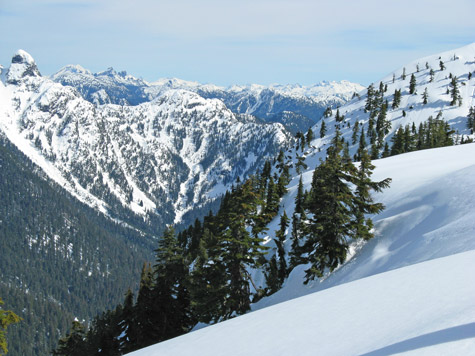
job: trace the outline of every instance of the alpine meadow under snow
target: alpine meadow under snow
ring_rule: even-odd
[[[473,271],[475,267],[475,143],[423,150],[375,160],[374,181],[392,177],[391,187],[374,195],[375,200],[384,204],[387,209],[373,218],[375,238],[367,242],[354,243],[345,263],[319,280],[303,285],[306,265],[295,267],[280,291],[253,304],[253,312],[132,353],[137,356],[174,355],[382,355],[398,354],[431,355],[469,355],[475,348],[475,288]],[[475,81],[472,77],[475,70],[475,44],[415,61],[381,79],[381,98],[391,104],[394,100],[394,92],[401,90],[400,104],[387,110],[386,118],[390,125],[383,138],[383,143],[395,142],[396,133],[401,126],[418,127],[429,119],[438,117],[450,124],[455,143],[471,141],[473,134],[467,127],[468,110],[474,105]],[[326,134],[312,141],[310,147],[300,153],[294,150],[287,153],[295,162],[302,157],[308,168],[303,170],[302,177],[305,189],[309,190],[314,168],[323,157],[338,124],[352,155],[357,152],[358,143],[352,143],[352,128],[357,121],[366,134],[371,114],[365,108],[368,101],[367,91],[363,91],[349,103],[339,108],[338,118],[335,112],[323,119],[327,126]],[[274,247],[273,236],[279,225],[279,215],[286,211],[287,216],[292,216],[300,175],[295,171],[287,193],[282,199],[279,214],[268,226],[267,246]],[[258,285],[263,285],[264,277],[260,271],[254,271],[254,279]],[[451,91],[454,79],[459,90],[455,102]],[[290,249],[290,229],[287,229],[286,248]],[[312,128],[317,135],[323,124],[319,123]],[[376,156],[382,156],[382,147],[377,147]],[[411,77],[416,79],[412,86]]]

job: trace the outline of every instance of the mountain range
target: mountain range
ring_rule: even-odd
[[[29,184],[6,185],[5,191],[18,190],[28,206],[28,197],[44,202],[57,191],[78,205],[79,211],[64,215],[64,221],[73,221],[75,216],[88,216],[80,226],[68,223],[69,233],[40,223],[38,231],[32,230],[37,210],[45,210],[45,216],[57,216],[64,208],[34,207],[30,222],[21,227],[16,235],[8,234],[17,243],[10,253],[16,262],[2,267],[2,281],[8,280],[9,295],[7,303],[31,292],[32,300],[43,300],[68,309],[83,318],[90,318],[97,309],[70,308],[85,302],[62,300],[38,287],[27,288],[34,276],[27,268],[28,276],[19,277],[17,271],[18,260],[51,261],[51,255],[58,254],[58,266],[46,269],[54,280],[68,261],[75,261],[70,268],[84,272],[78,276],[74,286],[59,284],[60,295],[85,293],[82,284],[89,280],[103,285],[98,289],[108,294],[108,284],[120,275],[124,280],[97,304],[99,309],[120,301],[130,275],[137,274],[141,263],[150,256],[154,243],[167,224],[178,223],[185,225],[217,206],[220,194],[262,168],[266,160],[273,160],[281,149],[291,164],[289,191],[282,199],[278,216],[267,226],[265,240],[269,250],[267,258],[275,254],[274,232],[278,229],[279,217],[284,211],[292,217],[300,175],[308,191],[314,168],[318,166],[337,130],[341,133],[351,156],[355,156],[362,141],[376,159],[385,155],[384,145],[395,146],[399,129],[417,130],[431,118],[439,118],[450,125],[452,141],[458,144],[472,140],[473,134],[467,126],[467,117],[474,99],[475,43],[462,48],[417,60],[388,75],[367,89],[346,82],[321,84],[313,87],[289,86],[251,86],[223,88],[171,79],[149,83],[115,70],[94,74],[78,66],[67,66],[50,78],[42,77],[32,57],[22,50],[13,55],[11,67],[1,69],[0,98],[0,129],[5,163],[12,159],[20,169],[4,176],[3,182],[8,183],[18,175],[28,175],[32,186],[41,186],[40,192],[48,191],[47,198],[26,188]],[[393,177],[392,188],[375,197],[386,204],[386,211],[375,220],[375,239],[365,244],[355,244],[346,263],[320,281],[303,286],[304,265],[296,267],[279,291],[253,305],[254,310],[406,266],[474,249],[470,232],[474,231],[470,200],[470,183],[465,178],[471,175],[473,144],[406,154],[375,161],[377,178]],[[104,241],[121,241],[120,252],[108,262],[93,264],[104,259],[112,247],[96,241],[85,249],[88,239],[75,240],[74,230],[81,236],[106,234]],[[386,131],[371,142],[376,119],[386,101]],[[315,136],[307,145],[297,143],[288,130],[305,131],[310,125]],[[203,334],[213,344],[223,327],[239,333],[230,323],[204,329]],[[130,254],[127,266],[134,266],[127,277],[123,269],[109,269],[127,249]],[[144,352],[170,352],[169,346],[183,351],[184,343],[178,340]],[[250,274],[259,287],[266,287],[263,270],[250,270]],[[6,221],[11,211],[22,212],[13,198],[4,198],[13,203],[0,219]],[[434,327],[449,328],[463,325],[461,319],[453,315],[453,324],[433,323]],[[387,344],[372,344],[361,352],[386,347],[397,339],[388,339]],[[84,226],[95,224],[104,227],[102,233],[85,230]],[[396,335],[403,338],[418,337],[417,333],[413,329]],[[291,228],[286,231],[286,251],[291,249]],[[255,323],[263,325],[273,318],[260,318],[256,311]],[[452,92],[454,80],[459,90],[454,104]],[[42,351],[28,351],[31,355],[43,353],[48,342],[42,341]],[[31,341],[43,331],[21,337]],[[315,296],[331,308],[331,299]],[[307,302],[290,308],[309,308]],[[327,106],[333,110],[320,120]],[[397,91],[400,96],[399,104],[393,106]],[[254,344],[259,341],[250,338],[242,343]],[[76,260],[67,251],[79,251]],[[435,268],[445,268],[447,262],[441,261]],[[379,112],[370,104],[376,99]],[[406,275],[393,281],[404,283]],[[437,332],[428,326],[427,332]],[[17,354],[29,354],[16,349]]]

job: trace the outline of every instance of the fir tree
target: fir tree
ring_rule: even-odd
[[[452,99],[450,104],[451,106],[456,105],[459,100],[460,102],[460,93],[458,87],[457,78],[458,77],[454,76],[453,77],[450,84],[451,88],[450,93]]]
[[[358,141],[359,123],[358,121],[355,121],[355,123],[353,127],[352,134],[352,144],[354,145]]]
[[[471,106],[473,107],[470,107],[468,116],[467,117],[467,127],[470,131],[472,135],[473,134],[475,130],[475,107]]]
[[[426,105],[428,102],[428,91],[427,87],[426,87],[422,96],[423,100],[423,104]]]
[[[392,109],[397,109],[395,108],[399,107],[401,99],[401,90],[395,89],[393,101],[392,105]]]
[[[326,134],[326,127],[324,119],[322,117],[321,121],[320,134],[320,138],[323,138]]]
[[[410,94],[414,94],[415,93],[416,85],[416,79],[414,74],[412,74],[410,79],[409,92]]]
[[[371,228],[372,224],[371,220],[365,218],[365,214],[382,211],[382,204],[375,204],[369,195],[371,189],[380,190],[389,184],[389,180],[378,182],[372,182],[370,178],[373,167],[370,162],[366,151],[361,152],[362,164],[358,171],[350,160],[344,158],[348,155],[340,155],[343,148],[339,131],[336,131],[335,136],[327,152],[327,157],[314,171],[311,190],[306,205],[306,209],[311,216],[306,223],[306,239],[302,249],[304,261],[312,265],[306,272],[306,282],[317,277],[321,277],[327,270],[332,271],[341,263],[345,261],[349,245],[349,241],[353,239],[368,239],[372,237]],[[354,194],[350,187],[352,183],[356,188]]]
[[[78,321],[73,321],[71,331],[64,337],[59,340],[58,344],[58,348],[52,351],[53,356],[79,356],[88,355],[89,351],[87,347],[85,336],[85,326]]]
[[[404,66],[403,71],[401,77],[402,80],[405,80],[406,78],[406,69]]]
[[[365,149],[361,154],[361,160],[353,182],[355,185],[355,196],[352,203],[353,214],[354,216],[353,225],[352,238],[368,240],[374,237],[372,220],[369,218],[365,218],[366,214],[378,214],[384,209],[384,205],[380,203],[375,203],[370,193],[373,191],[379,192],[388,187],[391,181],[392,180],[388,178],[378,182],[371,181],[372,170],[373,171],[375,167],[371,162],[368,154]]]
[[[439,66],[441,71],[445,70],[445,65],[443,61],[441,60],[440,59]]]
[[[429,82],[433,82],[435,73],[433,69],[431,67],[430,72],[430,77]]]
[[[306,135],[306,140],[308,145],[310,146],[311,140],[312,142],[314,138],[314,134],[311,128],[309,128]]]
[[[286,258],[285,244],[286,236],[286,231],[289,224],[289,219],[286,214],[285,209],[280,220],[279,229],[275,233],[275,238],[276,236],[275,243],[277,248],[278,264],[278,274],[279,286],[281,286],[288,274],[288,268]]]

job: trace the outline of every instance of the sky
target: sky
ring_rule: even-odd
[[[8,66],[14,53],[19,49],[24,49],[34,57],[42,74],[50,75],[69,64],[78,64],[94,72],[100,72],[110,67],[150,81],[166,77],[223,85],[259,83],[265,85],[273,83],[310,85],[325,80],[347,80],[366,85],[377,80],[406,63],[421,57],[456,48],[475,42],[475,0],[403,0],[393,1],[367,0],[167,0],[0,0],[0,64]]]

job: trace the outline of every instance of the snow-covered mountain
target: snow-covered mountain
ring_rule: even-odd
[[[162,229],[165,223],[178,222],[186,212],[209,201],[222,192],[236,180],[254,172],[267,159],[274,156],[292,140],[290,134],[279,124],[265,124],[257,122],[253,116],[233,114],[220,100],[205,99],[193,92],[182,90],[170,90],[150,101],[134,106],[127,106],[110,104],[97,106],[84,99],[75,88],[63,85],[41,76],[33,59],[28,53],[20,50],[15,55],[9,68],[2,70],[0,88],[0,129],[18,147],[50,176],[83,201],[116,218],[139,228],[153,225]],[[124,75],[124,81],[132,80]],[[82,69],[76,68],[82,74]]]
[[[365,243],[353,243],[346,262],[324,278],[304,285],[305,265],[296,266],[279,292],[261,300],[253,306],[254,312],[133,353],[138,356],[164,355],[208,355],[213,354],[250,355],[384,355],[400,353],[423,355],[470,354],[475,347],[475,314],[473,278],[475,245],[475,143],[407,153],[373,161],[376,167],[373,177],[376,181],[391,177],[391,187],[373,197],[387,207],[380,215],[373,217],[375,238]],[[382,101],[388,100],[387,120],[392,124],[382,141],[391,144],[391,139],[400,126],[418,127],[431,116],[435,118],[439,114],[454,130],[455,142],[474,137],[466,125],[469,108],[474,106],[475,82],[475,43],[462,48],[416,60],[382,79]],[[313,173],[335,133],[335,126],[339,127],[352,155],[356,152],[359,143],[351,143],[355,122],[366,132],[370,118],[370,110],[366,110],[367,92],[362,93],[340,109],[338,122],[335,112],[325,120],[327,131],[324,137],[314,139],[303,152],[290,151],[287,155],[296,161],[299,155],[309,167],[301,174],[305,189],[309,191]],[[274,232],[279,229],[280,216],[285,209],[287,216],[292,216],[300,177],[294,170],[288,193],[283,198],[278,216],[267,226],[269,235],[266,241],[272,253]],[[455,105],[451,104],[450,86],[453,76],[457,78],[459,97]],[[391,108],[395,90],[401,90],[401,104],[397,107]],[[257,285],[264,285],[263,273],[255,272],[253,276]],[[291,228],[287,228],[286,250],[291,250]],[[416,81],[413,94],[408,93],[412,73]],[[427,104],[422,102],[427,87]],[[312,128],[318,134],[321,123]],[[403,71],[407,78],[401,78]]]
[[[298,131],[305,131],[320,119],[324,111],[328,106],[335,107],[342,105],[364,88],[360,85],[346,81],[336,82],[323,82],[312,86],[290,85],[274,85],[266,86],[253,84],[245,86],[222,87],[211,84],[203,84],[172,78],[166,78],[150,83],[141,80],[122,72],[118,73],[111,68],[106,71],[98,73],[93,73],[77,65],[71,65],[63,68],[50,77],[56,82],[75,87],[87,101],[97,104],[111,103],[129,105],[136,105],[153,99],[171,89],[181,89],[194,92],[205,98],[222,100],[230,110],[236,113],[254,115],[267,122],[281,122],[294,133]]]

